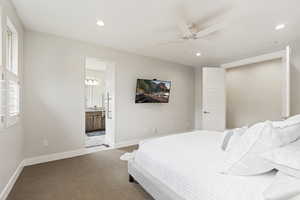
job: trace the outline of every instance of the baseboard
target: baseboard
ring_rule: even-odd
[[[173,134],[162,134],[164,135],[160,135],[152,137],[141,138],[137,139],[131,140],[126,141],[117,143],[114,145],[114,148],[120,148],[128,146],[136,145],[140,143],[140,141],[151,139],[153,139],[166,136],[175,135]]]
[[[140,140],[131,140],[133,141],[128,141],[116,144],[114,147],[107,148],[101,147],[90,148],[86,148],[70,151],[58,153],[51,154],[34,157],[30,158],[26,158],[24,161],[24,166],[28,166],[38,164],[44,163],[52,161],[70,158],[78,156],[84,155],[101,151],[107,150],[124,147],[133,145],[138,144]]]
[[[4,188],[0,194],[0,200],[6,200],[6,199],[8,196],[10,192],[18,178],[22,171],[24,166],[24,161],[22,161],[17,168],[9,180],[7,184]]]
[[[24,166],[28,166],[43,163],[58,160],[80,156],[85,154],[85,149],[79,149],[77,150],[70,151],[64,152],[51,154],[34,157],[30,158],[26,158],[24,161]]]
[[[139,144],[139,142],[143,139],[135,139],[137,140],[133,140],[121,142],[115,144],[114,147],[116,148],[120,148],[130,146]]]
[[[117,143],[112,147],[106,148],[101,147],[91,148],[87,148],[79,149],[71,151],[64,152],[51,154],[34,157],[30,158],[26,158],[24,161],[24,166],[28,166],[47,162],[64,159],[83,155],[97,152],[107,150],[125,147],[139,144],[140,141],[150,139],[172,135],[174,134],[163,134],[165,135],[160,135],[153,137],[142,138],[131,140],[121,142]]]
[[[88,149],[87,148],[70,151],[64,152],[45,155],[29,158],[24,159],[19,165],[10,179],[5,187],[0,194],[0,200],[6,200],[6,199],[14,185],[20,174],[25,166],[27,166],[44,163],[52,161],[70,158],[83,155],[97,152],[107,150],[125,147],[140,144],[138,143],[142,140],[157,138],[157,137],[149,137],[151,138],[144,138],[132,140],[121,142],[115,144],[114,147],[106,148],[101,148],[103,147]],[[159,137],[166,136],[164,135],[160,135]]]
[[[103,147],[87,149],[89,148],[87,148],[70,151],[64,152],[45,155],[29,158],[24,159],[19,165],[0,194],[0,200],[6,200],[6,199],[14,185],[20,174],[25,166],[27,166],[44,163],[52,161],[70,158],[83,155],[97,152],[105,150],[107,150],[124,147],[138,144],[140,140],[133,140],[131,141],[122,142],[117,144],[116,144],[114,148],[101,148]]]
[[[27,166],[44,163],[52,161],[70,158],[78,156],[84,155],[101,151],[119,148],[135,145],[139,144],[140,141],[160,137],[167,136],[165,135],[161,135],[156,137],[143,138],[132,140],[121,142],[115,144],[114,147],[106,148],[99,147],[90,149],[86,148],[70,151],[64,152],[45,155],[34,157],[24,159],[19,165],[7,184],[3,190],[0,194],[0,200],[6,200],[6,199],[14,185],[20,174],[25,166]]]

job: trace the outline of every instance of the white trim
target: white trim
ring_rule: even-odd
[[[133,140],[127,141],[116,143],[114,147],[116,148],[120,148],[128,146],[136,145],[139,144],[140,141],[145,139],[137,139]]]
[[[22,171],[25,166],[27,166],[44,163],[48,162],[53,161],[70,158],[88,154],[97,152],[102,151],[110,150],[139,144],[140,141],[149,139],[158,138],[156,137],[152,137],[148,138],[144,138],[126,141],[118,143],[113,147],[108,147],[110,148],[103,147],[87,148],[70,151],[64,152],[45,155],[34,157],[24,159],[19,165],[5,187],[0,194],[0,200],[6,200],[6,199]],[[160,137],[167,136],[173,134],[170,134],[166,135],[161,135],[157,137]]]
[[[34,157],[24,159],[24,166],[28,166],[38,164],[64,159],[80,156],[84,155],[101,151],[110,150],[128,146],[135,145],[139,143],[139,142],[144,139],[137,139],[139,140],[134,140],[123,142],[117,144],[113,147],[106,147],[102,146],[91,148],[86,148],[63,152],[50,154]]]
[[[165,135],[160,135],[156,137],[143,138],[131,140],[126,141],[117,143],[112,147],[108,147],[108,148],[103,146],[91,148],[86,148],[63,152],[45,155],[35,157],[27,158],[24,161],[24,166],[28,166],[58,160],[75,157],[88,154],[97,152],[102,151],[115,149],[130,146],[139,144],[140,141],[144,140],[173,135],[174,134],[169,134]]]
[[[107,62],[107,67],[105,73],[105,80],[106,84],[105,91],[105,96],[107,96],[107,98],[110,98],[110,104],[105,105],[110,107],[110,109],[106,107],[105,119],[105,123],[106,131],[105,140],[106,144],[110,145],[110,146],[114,147],[116,142],[116,63],[114,62]]]
[[[156,136],[150,137],[142,138],[131,140],[124,141],[122,142],[116,143],[113,149],[115,149],[129,146],[136,145],[140,143],[140,141],[149,140],[158,138],[163,137],[175,135],[183,133],[198,131],[200,130],[193,129],[188,131],[183,132],[168,134],[164,134]]]
[[[88,147],[83,150],[83,153],[84,151],[83,155],[87,154],[96,153],[96,152],[109,150],[116,149],[112,147],[106,147],[102,145],[103,146],[91,147],[90,148]]]
[[[290,61],[291,55],[291,50],[290,46],[287,46],[286,48],[285,61],[284,66],[286,69],[286,89],[285,94],[286,92],[284,99],[285,97],[285,111],[283,115],[283,117],[289,117],[291,113],[290,112],[290,105],[291,85],[291,65]]]
[[[116,89],[115,84],[116,86],[116,77],[115,79],[116,73],[116,67],[117,63],[115,61],[102,58],[86,56],[85,58],[84,67],[84,77],[82,81],[83,81],[84,87],[84,98],[85,100],[86,92],[85,82],[86,76],[86,71],[88,68],[86,67],[87,61],[87,59],[95,59],[105,63],[106,65],[106,69],[104,70],[105,74],[110,68],[113,72],[113,78],[112,85],[113,91],[111,104],[112,111],[111,115],[113,116],[111,120],[112,120],[112,126],[108,126],[107,112],[105,115],[106,119],[105,122],[106,132],[105,143],[113,147],[115,146],[115,141],[116,133],[115,135],[116,119],[115,111],[116,107],[115,104],[116,100],[115,93]],[[86,124],[85,123],[86,99],[84,105],[84,110],[82,118],[83,118],[83,124],[82,124],[84,128],[82,131],[85,136],[85,128]],[[105,97],[107,93],[107,91],[106,90],[105,93]],[[105,76],[105,81],[107,81],[106,78]],[[111,131],[108,127],[110,127]]]
[[[286,46],[285,50],[279,51],[272,53],[266,54],[259,56],[248,58],[241,60],[233,62],[220,65],[222,68],[226,69],[244,66],[245,65],[253,64],[266,61],[277,59],[281,59],[282,61],[282,66],[284,67],[285,77],[284,88],[282,94],[283,103],[282,106],[282,118],[286,118],[290,116],[290,92],[291,82],[290,78],[291,68],[290,58],[291,54],[291,50],[290,46]]]
[[[18,178],[22,171],[24,166],[24,161],[22,161],[17,168],[13,174],[4,188],[0,194],[0,200],[5,200],[8,196],[10,192]]]
[[[253,64],[266,61],[275,59],[279,59],[285,57],[286,53],[286,51],[284,50],[282,51],[280,51],[272,53],[262,55],[254,57],[248,58],[242,60],[236,61],[230,63],[222,64],[221,67],[226,69],[229,68],[239,67],[245,65]]]
[[[77,150],[69,151],[65,152],[49,154],[35,157],[27,158],[24,161],[24,166],[28,166],[43,163],[58,160],[75,157],[77,156],[84,155],[84,149],[79,149]]]

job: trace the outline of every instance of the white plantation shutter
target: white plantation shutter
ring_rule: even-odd
[[[5,124],[7,128],[8,127],[13,125],[18,122],[19,117],[20,113],[20,87],[18,73],[18,35],[17,31],[11,22],[7,17],[6,38],[6,54],[5,67],[2,68],[2,74],[1,95],[1,107],[0,111],[2,128]]]
[[[9,81],[8,86],[9,87],[8,92],[8,104],[9,102],[8,108],[8,112],[9,116],[14,116],[19,115],[19,87],[18,82],[13,81]]]
[[[0,128],[4,128],[5,127],[5,123],[6,109],[7,108],[6,103],[6,83],[5,79],[4,70],[2,69],[0,69]]]
[[[11,126],[15,124],[18,120],[20,112],[20,87],[18,77],[14,74],[10,72],[7,72],[7,96],[7,126]]]
[[[10,27],[7,27],[6,40],[6,66],[8,70],[12,71],[13,65],[13,42],[14,44],[13,39],[13,32],[8,28]]]
[[[15,74],[16,75],[18,75],[18,34],[14,26],[8,18],[7,20],[6,41],[6,66],[7,70]]]

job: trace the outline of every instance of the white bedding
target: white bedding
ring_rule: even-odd
[[[145,141],[141,143],[139,149],[136,153],[134,160],[137,164],[172,190],[185,199],[190,200],[264,200],[263,193],[272,182],[276,173],[271,172],[267,174],[256,176],[236,176],[224,175],[220,173],[225,155],[220,146],[223,135],[219,132],[197,131],[193,132],[175,135]]]

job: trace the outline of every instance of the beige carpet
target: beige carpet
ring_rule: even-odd
[[[26,167],[24,169],[11,192],[7,200],[120,200],[153,200],[138,184],[128,183],[127,162],[119,160],[119,157],[125,152],[132,151],[135,147],[131,147],[129,148],[125,148],[100,152],[77,157]]]

